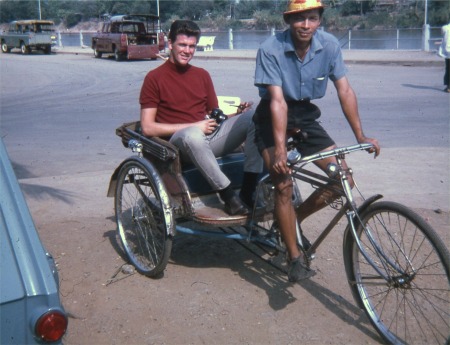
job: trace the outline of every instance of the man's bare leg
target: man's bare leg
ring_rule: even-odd
[[[275,191],[275,209],[274,214],[279,226],[280,232],[291,260],[301,256],[297,246],[296,225],[296,214],[292,202],[292,181],[289,176],[283,180],[274,183]]]
[[[335,200],[338,196],[338,194],[329,189],[321,188],[314,191],[301,205],[296,211],[297,219],[301,222],[309,216],[325,207]],[[315,162],[315,163],[320,169],[327,173],[327,168],[330,163],[336,163],[336,157],[331,157]],[[351,186],[353,187],[353,181],[350,175],[349,180]],[[348,168],[344,159],[342,162],[344,168]],[[323,151],[329,150],[335,147],[330,147]],[[340,184],[338,188],[341,188]]]
[[[277,174],[271,169],[274,155],[274,148],[268,148],[262,152],[263,160],[271,175],[272,182],[275,189],[275,205],[274,215],[277,222],[290,259],[297,258],[300,254],[300,253],[297,247],[296,230],[295,232],[296,216],[292,203],[292,190],[293,183],[291,177],[288,175],[281,175]]]
[[[275,190],[275,205],[274,216],[278,223],[281,236],[285,244],[287,252],[289,257],[288,262],[288,277],[289,281],[293,282],[313,276],[315,272],[304,265],[303,256],[298,247],[296,228],[297,222],[297,216],[292,203],[293,183],[291,176],[277,173],[272,169],[274,157],[274,152],[273,147],[262,151],[262,156],[266,166],[269,170]]]

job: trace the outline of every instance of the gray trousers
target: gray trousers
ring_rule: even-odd
[[[170,142],[179,148],[181,161],[186,162],[193,163],[209,183],[214,190],[221,190],[229,186],[230,181],[227,177],[221,170],[215,158],[220,157],[233,152],[245,141],[244,152],[245,156],[244,167],[244,172],[261,173],[263,168],[263,161],[255,143],[255,128],[252,119],[253,115],[253,111],[248,111],[241,115],[231,117],[222,123],[219,129],[209,135],[205,135],[200,128],[193,126],[180,130],[173,134],[170,140]]]

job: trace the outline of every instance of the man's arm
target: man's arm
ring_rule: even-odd
[[[286,131],[287,129],[287,112],[288,108],[283,93],[282,88],[279,86],[268,85],[267,88],[271,98],[270,106],[274,140],[275,146],[273,168],[277,173],[287,174],[291,171],[287,165]]]
[[[355,136],[358,143],[370,143],[374,145],[375,157],[379,155],[380,151],[380,147],[376,139],[366,137],[363,131],[358,110],[357,98],[346,76],[344,76],[334,82],[342,109],[345,116]]]
[[[156,121],[157,108],[146,108],[141,110],[140,118],[141,122],[142,134],[150,137],[154,136],[161,137],[167,137],[173,135],[176,131],[192,126],[197,126],[206,134],[211,134],[217,126],[215,120],[210,119],[197,122],[193,123],[182,123],[174,124],[160,123]]]

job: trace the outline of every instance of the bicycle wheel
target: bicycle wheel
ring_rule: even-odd
[[[399,204],[390,202],[378,202],[367,207],[356,226],[357,235],[368,257],[363,256],[356,243],[353,236],[348,236],[345,248],[347,276],[357,302],[364,309],[372,324],[386,341],[393,344],[444,344],[448,341],[450,333],[450,308],[449,269],[450,255],[442,241],[432,228],[419,216],[411,210]]]
[[[257,210],[255,215],[252,219],[252,230],[258,233],[262,238],[261,244],[265,244],[273,249],[273,251],[267,251],[271,257],[270,261],[278,267],[282,267],[286,265],[287,254],[285,244],[281,236],[278,223],[274,218],[274,205],[275,201],[274,196],[274,188],[269,178],[265,181],[261,182],[257,190],[257,198],[254,202],[264,208],[263,212]],[[301,203],[301,198],[300,191],[296,185],[294,185],[292,201],[296,209]],[[310,258],[307,260],[303,263],[309,267],[310,262]],[[297,247],[306,254],[299,242]]]
[[[172,245],[172,229],[167,227],[173,226],[173,218],[166,191],[158,173],[151,166],[142,159],[137,158],[126,161],[119,171],[115,197],[115,210],[119,236],[125,251],[138,272],[151,277],[155,277],[165,269],[170,256]]]

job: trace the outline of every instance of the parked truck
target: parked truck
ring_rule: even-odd
[[[19,48],[23,54],[28,54],[33,50],[41,50],[46,54],[50,54],[52,45],[56,43],[56,35],[53,21],[45,20],[18,20],[10,23],[7,31],[1,33],[0,38],[2,53],[9,53],[14,48]]]
[[[114,55],[116,61],[127,59],[156,59],[160,53],[165,47],[164,33],[159,30],[159,17],[154,15],[116,15],[118,16],[107,17],[102,21],[100,29],[96,34],[92,36],[92,46],[95,58],[101,58],[103,54]]]

